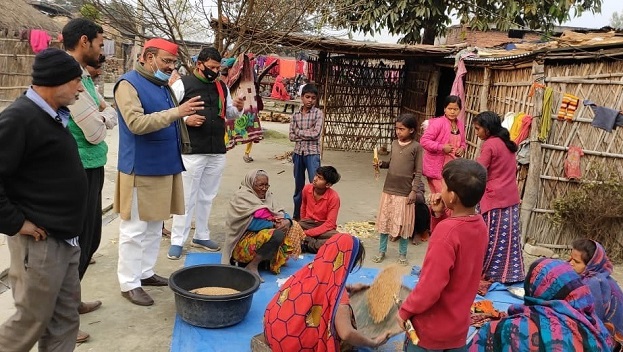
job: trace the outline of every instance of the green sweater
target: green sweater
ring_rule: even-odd
[[[77,142],[79,154],[84,168],[89,169],[101,167],[105,165],[107,161],[107,157],[108,147],[105,141],[103,141],[97,144],[92,144],[88,142],[79,126],[74,122],[73,118],[70,118],[68,125],[69,130],[72,134]]]
[[[67,127],[74,137],[77,143],[80,157],[84,168],[87,169],[102,167],[107,163],[107,153],[108,149],[107,144],[103,141],[97,144],[92,144],[86,140],[84,133],[71,117]],[[97,104],[99,104],[99,100],[93,83],[90,76],[82,77],[82,82],[87,91]]]

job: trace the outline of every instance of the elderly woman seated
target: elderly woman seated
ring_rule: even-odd
[[[509,316],[497,321],[487,323],[481,327],[478,333],[469,345],[469,351],[527,351],[612,351],[613,341],[607,329],[594,312],[594,301],[590,291],[576,272],[564,261],[549,259],[539,259],[531,265],[524,282],[525,293],[524,304],[511,306],[508,310]]]
[[[620,346],[623,342],[623,292],[615,280],[610,276],[613,270],[613,266],[607,255],[603,246],[599,243],[595,241],[587,239],[578,239],[572,243],[572,250],[569,262],[575,271],[581,276],[584,283],[588,286],[595,301],[595,312],[612,334],[616,343]]]
[[[301,252],[300,244],[305,235],[300,226],[280,207],[275,204],[272,194],[269,190],[269,177],[265,170],[251,170],[246,176],[239,189],[234,194],[230,202],[226,223],[227,231],[222,254],[222,264],[238,264],[246,267],[246,269],[260,277],[258,269],[261,263],[267,263],[272,273],[278,273],[289,257],[298,257]]]

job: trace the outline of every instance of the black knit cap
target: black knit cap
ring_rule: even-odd
[[[82,75],[82,69],[79,63],[71,56],[61,49],[53,48],[47,48],[36,55],[33,66],[32,79],[32,84],[39,86],[60,86]]]

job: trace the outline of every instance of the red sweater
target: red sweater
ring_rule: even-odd
[[[401,306],[399,312],[400,317],[405,320],[410,319],[420,339],[419,347],[438,350],[457,348],[465,345],[470,322],[470,309],[476,295],[481,275],[488,239],[487,227],[481,215],[447,218],[442,221],[433,221],[434,228],[424,260],[419,282]]]
[[[323,222],[320,226],[304,231],[307,236],[315,237],[337,228],[337,220],[340,204],[340,199],[338,193],[331,188],[327,189],[320,199],[316,200],[313,194],[313,184],[307,184],[302,191],[302,202],[300,210],[302,220],[310,219],[317,222]]]
[[[483,214],[493,209],[502,209],[520,203],[518,187],[516,180],[516,172],[517,166],[515,154],[508,149],[500,138],[496,137],[490,137],[483,142],[480,154],[476,160],[487,169],[487,180],[485,193],[480,202],[480,210]]]

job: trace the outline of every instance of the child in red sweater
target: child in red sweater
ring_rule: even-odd
[[[441,194],[431,195],[432,222],[433,230],[421,272],[419,282],[401,306],[397,316],[400,326],[404,328],[406,320],[410,320],[421,341],[417,346],[408,341],[406,351],[464,351],[470,322],[470,308],[476,295],[488,242],[488,231],[481,215],[477,214],[475,208],[484,194],[487,176],[486,169],[475,161],[464,159],[457,159],[449,162],[444,166],[442,174],[443,178]]]
[[[302,202],[300,210],[301,217],[299,224],[303,229],[306,236],[302,244],[302,249],[304,252],[317,253],[320,247],[332,236],[337,233],[337,221],[340,205],[340,199],[338,193],[334,190],[331,187],[339,181],[341,177],[337,170],[332,166],[322,166],[317,169],[312,183],[305,186],[302,191]]]

